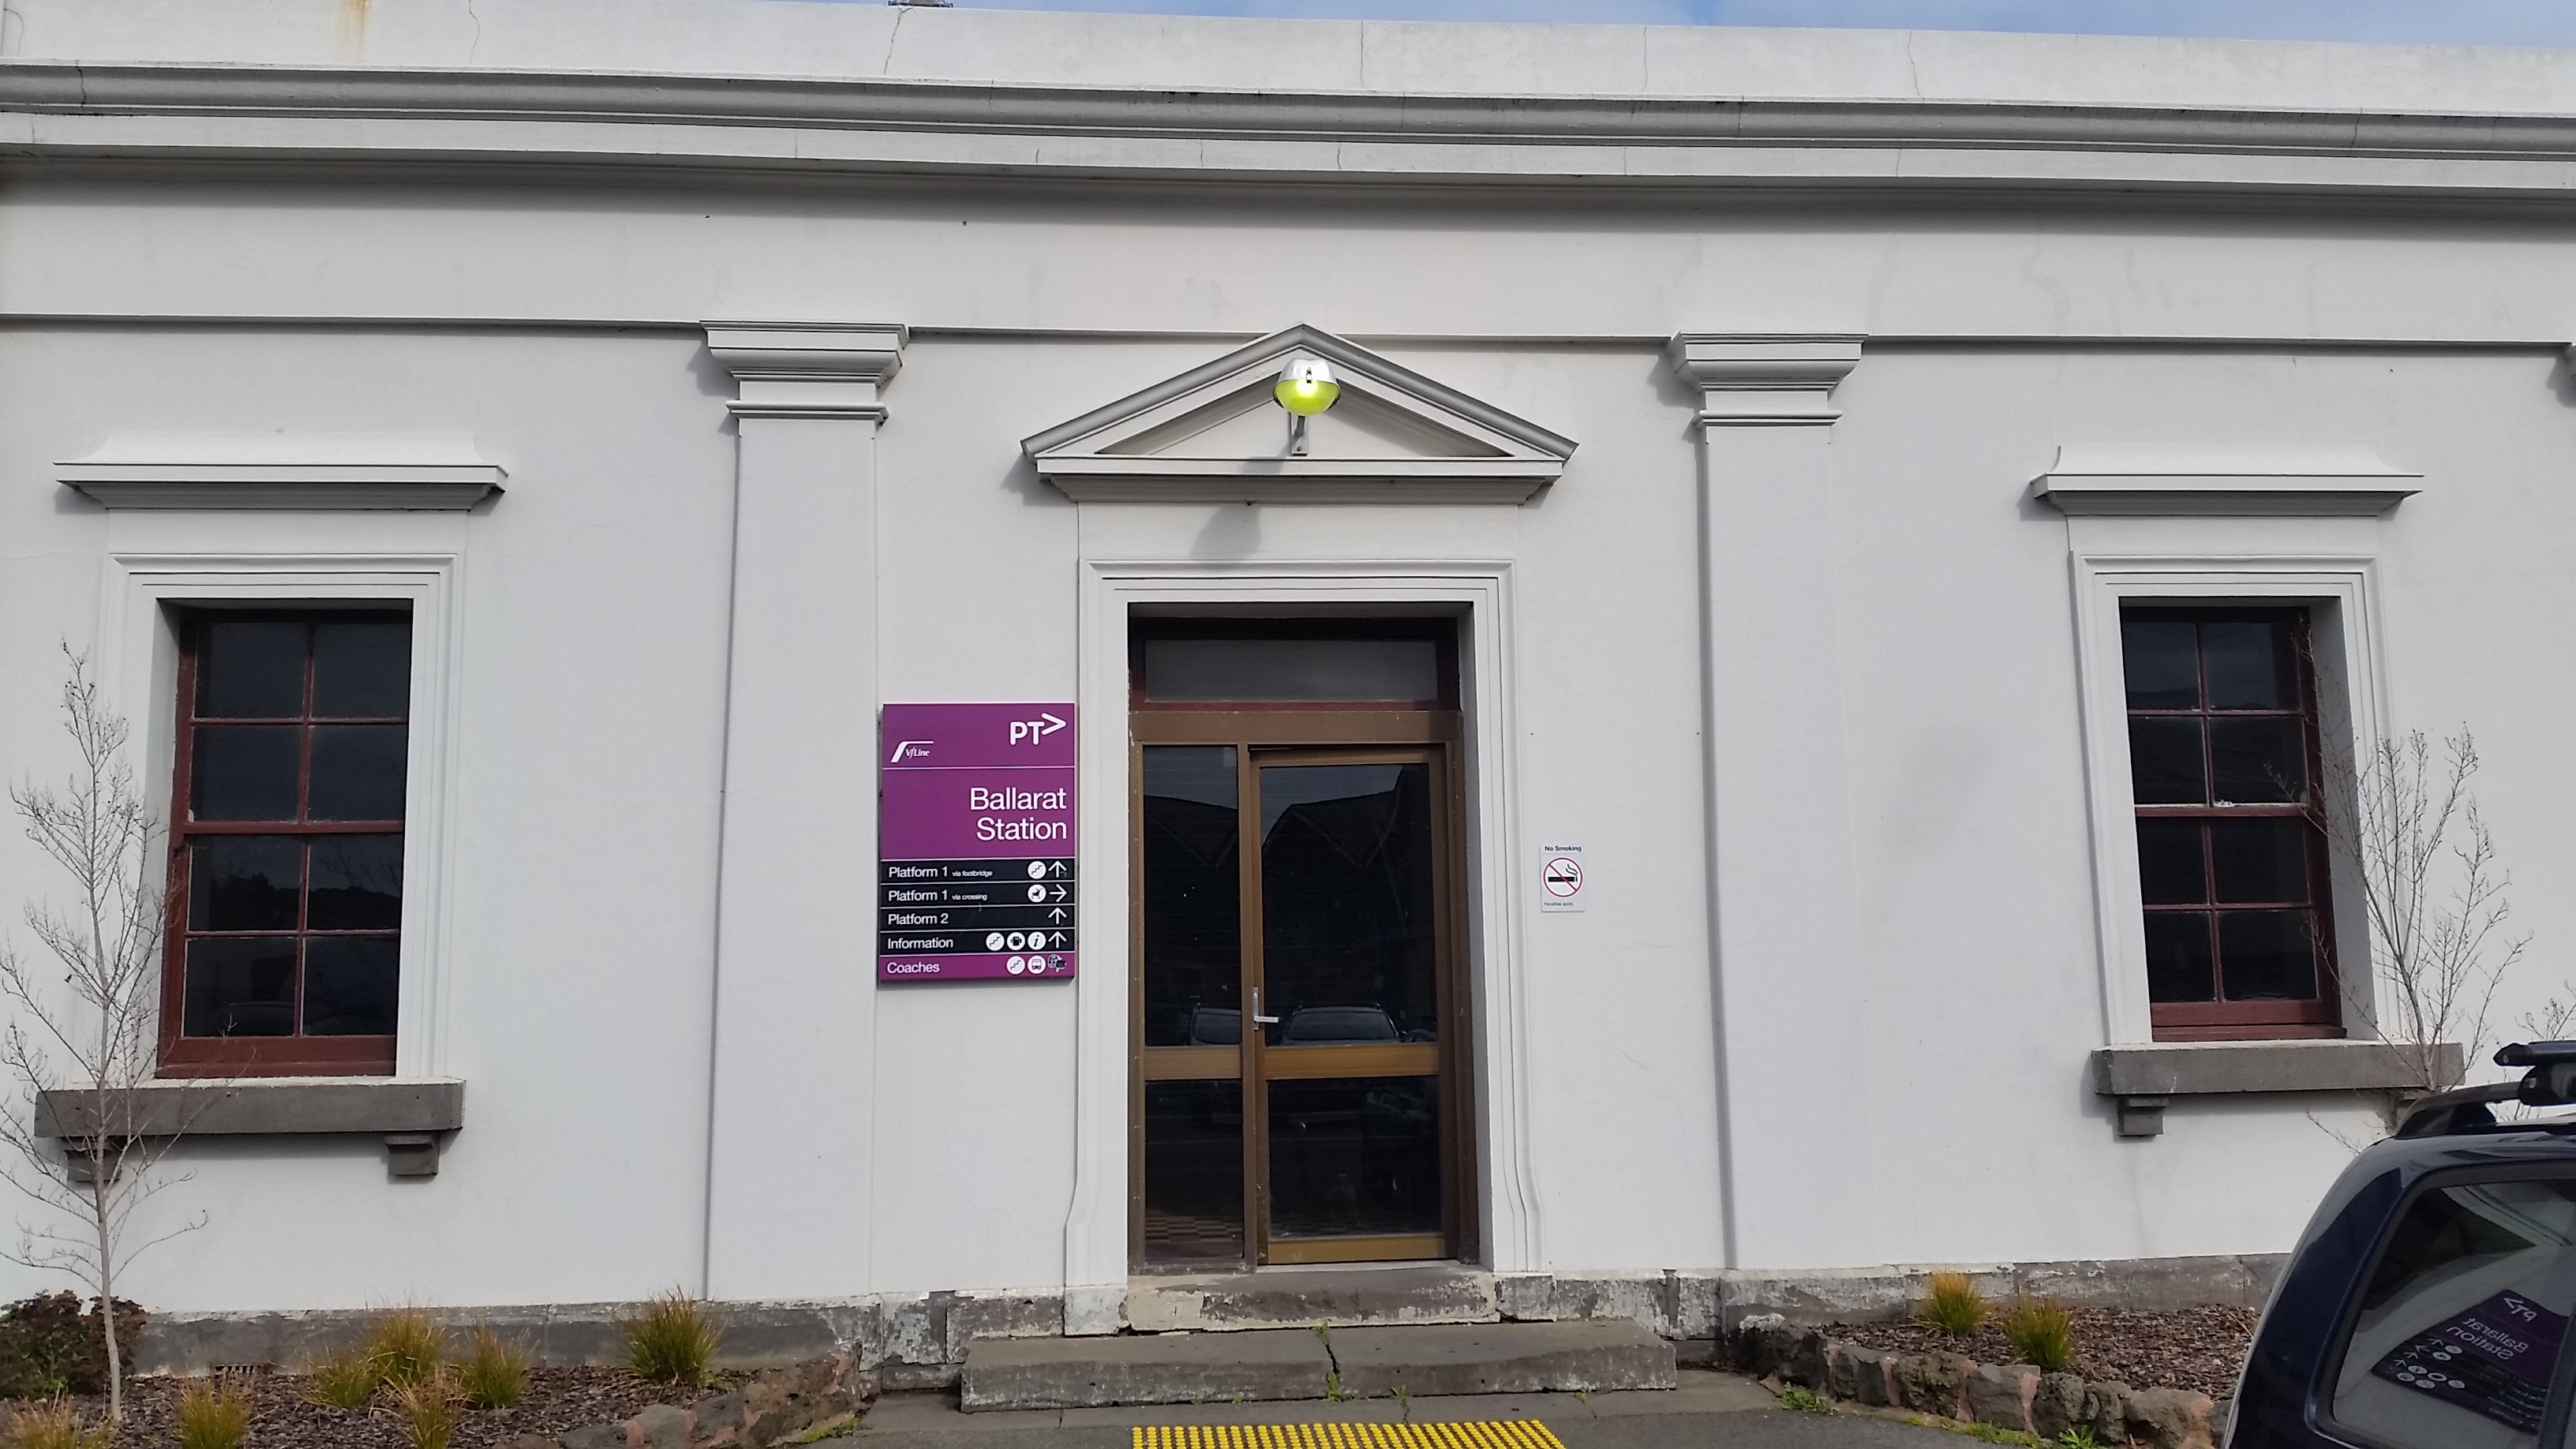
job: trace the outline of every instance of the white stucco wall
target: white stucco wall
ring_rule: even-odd
[[[2490,763],[2481,785],[2535,953],[2497,1006],[2501,1026],[2557,987],[2576,851],[2553,826],[2576,801],[2551,733],[2565,713],[2567,381],[2568,225],[2560,215],[2101,203],[2032,192],[1981,200],[1748,193],[1131,190],[1071,177],[741,179],[703,173],[299,171],[293,158],[401,128],[311,117],[270,120],[276,165],[229,175],[88,171],[65,154],[0,181],[0,671],[0,757],[13,777],[60,768],[50,692],[57,641],[99,648],[112,551],[455,550],[458,651],[439,1069],[468,1079],[468,1121],[431,1182],[388,1182],[373,1147],[200,1143],[172,1209],[203,1208],[208,1230],[147,1260],[134,1295],[173,1309],[599,1300],[703,1282],[735,441],[705,319],[883,320],[913,329],[875,441],[876,554],[847,564],[879,609],[874,668],[884,701],[1076,698],[1084,566],[1134,560],[1504,562],[1511,570],[1514,785],[1521,837],[1581,840],[1595,876],[1587,914],[1544,917],[1518,899],[1535,1258],[1514,1268],[1625,1271],[2257,1252],[2283,1249],[2372,1114],[2341,1098],[2178,1103],[2159,1139],[2119,1141],[2086,1073],[2104,1030],[2066,519],[2023,495],[2063,444],[2368,445],[2428,482],[2387,520],[2264,520],[2219,542],[2378,558],[2391,715],[2400,728],[2474,727]],[[674,0],[604,19],[526,0],[360,7],[272,0],[255,26],[189,5],[15,0],[6,59],[894,75],[1133,86],[1949,98],[2568,113],[2576,83],[2567,55],[2035,38],[1191,22]],[[1860,333],[1829,436],[1831,575],[1809,581],[1834,614],[1842,738],[1762,763],[1848,817],[1849,890],[1798,905],[1852,933],[1859,1009],[1804,1004],[1798,958],[1718,962],[1768,1005],[1718,1024],[1710,957],[1696,397],[1663,352],[1677,331]],[[776,1104],[865,1166],[863,1199],[795,1203],[862,1242],[809,1295],[1063,1286],[1077,1162],[1074,993],[997,984],[880,990],[861,1033],[872,1101]],[[1301,320],[1581,442],[1563,480],[1527,506],[1081,506],[1035,478],[1019,439]],[[132,430],[465,431],[510,474],[506,495],[468,515],[109,515],[55,485],[52,465]],[[31,849],[0,837],[0,900],[46,888]],[[851,883],[849,955],[804,969],[866,974],[868,893]],[[2191,525],[2094,523],[2154,548],[2195,548]],[[30,147],[98,117],[0,113]],[[1126,784],[1087,779],[1086,812]]]

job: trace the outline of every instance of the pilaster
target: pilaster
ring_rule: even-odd
[[[1846,1263],[1870,1251],[1867,1154],[1845,1129],[1867,1119],[1863,1091],[1866,985],[1859,955],[1844,710],[1830,443],[1837,411],[1831,393],[1859,362],[1861,338],[1846,335],[1682,334],[1670,346],[1675,372],[1699,392],[1704,663],[1711,912],[1729,1267]]]
[[[873,1060],[876,650],[875,437],[907,334],[900,325],[709,322],[709,351],[735,377],[738,439],[707,1207],[706,1294],[718,1300],[860,1295],[870,1287],[868,1212]]]

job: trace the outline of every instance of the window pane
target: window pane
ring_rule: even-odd
[[[2305,912],[2277,912],[2230,912],[2221,914],[2218,929],[2227,1000],[2312,1000],[2318,995],[2314,948]]]
[[[407,715],[410,633],[408,619],[361,616],[351,619],[319,622],[314,631],[313,714],[318,717],[363,717],[396,718]]]
[[[1239,1263],[1245,1256],[1242,1083],[1232,1080],[1151,1082],[1144,1084],[1144,1257],[1155,1262],[1205,1261]]]
[[[201,726],[195,729],[191,763],[191,808],[194,819],[209,821],[296,820],[300,727],[285,726]]]
[[[2549,1179],[2455,1183],[2426,1190],[2403,1213],[2363,1294],[2333,1389],[2334,1418],[2384,1442],[2424,1449],[2527,1449],[2534,1444],[2576,1286],[2576,1181]]]
[[[1240,1004],[1239,817],[1235,749],[1227,746],[1154,746],[1143,749],[1142,892],[1145,1045],[1237,1045],[1241,1038]]]
[[[310,817],[315,820],[398,820],[403,818],[407,727],[400,725],[318,725],[313,727]]]
[[[2125,616],[2122,625],[2123,663],[2129,709],[2191,709],[2199,707],[2200,697],[2195,624]]]
[[[1279,1019],[1266,1029],[1272,1045],[1436,1040],[1437,1036],[1435,894],[1432,866],[1429,767],[1423,763],[1267,766],[1261,772],[1264,1012]]]
[[[298,925],[297,897],[302,883],[303,845],[298,837],[218,836],[198,839],[192,847],[192,868],[188,905],[188,929],[208,931],[294,930]]]
[[[306,942],[306,975],[303,1031],[308,1035],[391,1035],[395,1033],[398,943],[394,937],[313,937]]]
[[[2137,826],[2143,900],[2149,905],[2205,903],[2207,890],[2204,868],[2202,825],[2194,821],[2142,820]]]
[[[2302,800],[2307,792],[2301,722],[2296,716],[2240,719],[2212,719],[2209,728],[2217,800],[2241,803],[2284,803]]]
[[[297,941],[292,936],[199,938],[187,942],[182,1021],[183,1034],[194,1037],[292,1035]]]
[[[2294,672],[2296,664],[2292,626],[2285,621],[2209,622],[2201,626],[2210,709],[2295,709],[2300,707]]]
[[[2196,912],[2151,912],[2144,918],[2151,1002],[2206,1002],[2215,999],[2208,914]]]
[[[2201,721],[2191,718],[2132,718],[2129,727],[2135,800],[2140,804],[2204,803],[2207,797],[2204,783]]]
[[[233,718],[297,718],[303,715],[305,626],[299,622],[231,621],[200,624],[197,648],[197,714],[202,717]]]
[[[2308,850],[2310,828],[2304,820],[2275,818],[2211,822],[2210,828],[2217,897],[2223,903],[2304,903],[2309,899]]]
[[[1169,701],[1346,701],[1425,702],[1441,698],[1437,646],[1428,639],[1148,639],[1143,643],[1143,692],[1148,699]]]
[[[390,930],[400,926],[403,858],[403,837],[399,835],[317,836],[312,845],[310,894],[307,927],[313,930]]]
[[[1269,1084],[1270,1231],[1280,1237],[1436,1233],[1443,1230],[1440,1190],[1438,1077],[1395,1077],[1274,1081]]]

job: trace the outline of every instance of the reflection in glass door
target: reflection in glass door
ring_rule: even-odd
[[[1386,714],[1363,728],[1306,717],[1198,716],[1183,724],[1138,717],[1136,934],[1137,946],[1136,1258],[1149,1268],[1439,1258],[1471,1253],[1469,1217],[1460,1198],[1465,1112],[1455,1087],[1464,1057],[1452,743],[1448,718]],[[1283,738],[1307,732],[1412,735],[1412,739],[1315,746]],[[1231,734],[1235,741],[1151,743],[1152,736]]]
[[[1246,960],[1257,1041],[1251,1057],[1261,1090],[1267,1163],[1261,1207],[1268,1261],[1439,1256],[1442,1230],[1437,872],[1428,752],[1254,752],[1260,820],[1259,950]]]

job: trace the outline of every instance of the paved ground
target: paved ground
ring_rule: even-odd
[[[1606,1393],[1584,1400],[1565,1394],[1423,1398],[1409,1404],[1411,1421],[1538,1420],[1571,1449],[1665,1449],[1670,1446],[1711,1446],[1715,1449],[1960,1449],[1968,1441],[1944,1431],[1846,1414],[1826,1416],[1781,1410],[1762,1388],[1734,1375],[1684,1369],[1675,1391]],[[1385,1399],[1347,1403],[1306,1402],[961,1414],[950,1394],[892,1395],[874,1407],[853,1443],[901,1449],[1129,1449],[1134,1426],[1178,1424],[1289,1424],[1399,1421],[1407,1408]]]

